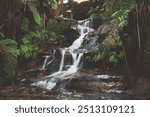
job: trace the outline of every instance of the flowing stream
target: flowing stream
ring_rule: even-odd
[[[67,79],[68,78],[72,78],[72,77],[78,70],[84,53],[88,51],[85,49],[81,49],[85,37],[89,32],[93,32],[94,30],[95,29],[91,28],[92,23],[92,19],[85,19],[87,20],[82,20],[78,21],[76,28],[79,32],[80,34],[79,38],[78,38],[73,42],[71,46],[62,48],[60,48],[61,55],[61,59],[59,69],[58,71],[52,74],[45,77],[41,80],[34,83],[32,85],[48,89],[49,90],[53,89],[58,81],[59,80]],[[66,64],[65,63],[65,59],[68,54],[70,55],[72,59],[72,63],[70,65]],[[42,69],[44,69],[46,65],[48,57],[46,57],[43,65]]]

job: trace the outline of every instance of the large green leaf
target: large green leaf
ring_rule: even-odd
[[[36,5],[31,2],[31,3],[28,4],[28,6],[33,15],[35,21],[38,25],[42,25],[42,20],[38,11]]]
[[[1,40],[0,43],[1,44],[7,46],[17,46],[19,44],[17,42],[11,39],[3,39],[5,40]]]

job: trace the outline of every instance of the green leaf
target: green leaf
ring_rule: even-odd
[[[33,15],[34,19],[37,24],[41,26],[42,24],[42,20],[38,11],[35,4],[31,3],[29,3],[28,6]]]
[[[118,57],[117,59],[116,53],[115,53],[111,52],[113,53],[109,56],[109,62],[113,64],[116,64],[118,61]]]
[[[2,33],[0,33],[0,37],[4,38],[4,34]]]
[[[96,54],[94,58],[96,60],[94,61],[99,61],[101,58],[101,54],[99,53],[97,54]]]
[[[25,45],[26,44],[30,43],[29,39],[25,37],[22,39],[22,41]]]
[[[7,46],[17,46],[18,44],[15,40],[9,39],[3,39],[5,40],[1,40],[0,43],[1,44]]]
[[[50,2],[52,9],[56,9],[57,7],[57,1],[55,0],[50,0]]]
[[[28,46],[24,45],[22,45],[21,48],[22,53],[24,54],[28,52]]]
[[[31,39],[34,37],[37,37],[37,33],[32,31],[33,32],[31,32],[27,34],[22,38],[22,42],[23,44],[27,44],[31,43]]]

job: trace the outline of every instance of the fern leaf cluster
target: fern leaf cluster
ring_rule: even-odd
[[[5,40],[0,40],[0,64],[1,68],[0,66],[0,72],[2,72],[1,74],[7,78],[14,78],[16,74],[17,62],[17,58],[20,54],[20,52],[17,46],[18,45],[16,41],[9,39],[3,39]]]

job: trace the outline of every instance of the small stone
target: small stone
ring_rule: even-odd
[[[47,92],[48,91],[43,91],[43,94],[46,94]]]

